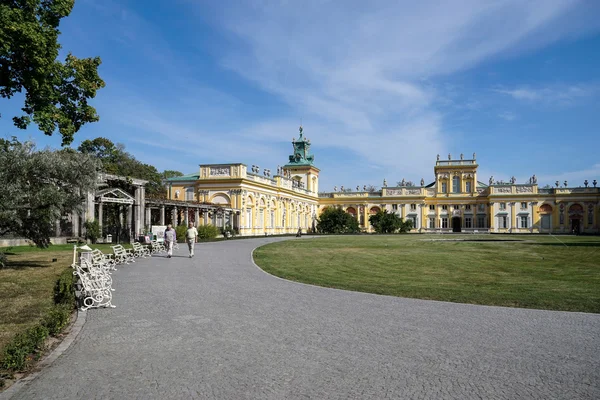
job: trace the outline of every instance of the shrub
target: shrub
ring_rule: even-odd
[[[61,333],[64,328],[68,325],[70,317],[73,307],[69,305],[65,304],[57,304],[50,310],[43,320],[42,325],[46,327],[50,335],[56,336]]]
[[[234,237],[236,235],[236,231],[229,225],[227,225],[223,228],[221,228],[221,234],[226,238]]]
[[[175,228],[176,233],[177,241],[182,242],[184,242],[186,239],[186,233],[187,229],[188,229],[186,225],[180,225]]]
[[[84,225],[86,230],[86,238],[89,239],[94,245],[97,241],[97,240],[101,235],[99,222],[98,220],[95,220],[91,221],[86,221]]]
[[[198,238],[201,239],[207,240],[208,239],[212,239],[216,238],[219,233],[219,229],[218,228],[214,226],[209,224],[210,225],[205,225],[197,227],[198,233]]]
[[[46,338],[47,338],[49,333],[47,328],[41,325],[37,325],[20,334],[16,335],[14,339],[6,346],[3,352],[2,361],[0,367],[7,370],[18,371],[22,370],[26,368],[31,358],[29,356],[42,349]]]
[[[75,291],[74,284],[75,282],[73,272],[71,268],[69,268],[62,272],[60,276],[55,285],[54,292],[54,300],[55,304],[63,304],[68,305],[72,307],[75,305]]]
[[[5,254],[6,253],[0,252],[0,269],[4,268],[5,267],[7,262],[7,258]]]

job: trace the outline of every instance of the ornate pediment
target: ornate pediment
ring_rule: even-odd
[[[135,200],[134,197],[129,194],[121,189],[117,188],[108,188],[100,190],[96,194],[96,201],[99,202],[129,204],[134,204]]]

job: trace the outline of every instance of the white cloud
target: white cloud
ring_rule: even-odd
[[[494,89],[495,92],[509,96],[516,100],[547,105],[568,105],[572,104],[579,99],[591,96],[598,91],[598,85],[593,82],[588,84],[566,85],[558,85],[538,87],[520,87],[512,89]]]
[[[515,113],[508,111],[506,111],[499,114],[497,116],[507,121],[514,121],[517,117]]]
[[[576,31],[575,22],[561,19],[577,2],[556,0],[523,2],[514,0],[491,2],[472,0],[459,3],[431,1],[415,2],[369,2],[355,1],[342,3],[327,1],[283,2],[255,2],[250,6],[228,7],[220,23],[236,35],[243,46],[228,50],[222,64],[282,98],[305,119],[308,130],[313,127],[318,137],[313,139],[315,146],[333,146],[350,149],[363,159],[365,164],[379,166],[388,171],[388,180],[402,175],[407,170],[418,176],[431,174],[431,165],[436,153],[448,150],[451,139],[445,132],[442,117],[435,105],[437,93],[426,80],[470,68],[483,61],[509,51],[534,46],[527,39],[534,36],[536,47],[558,38],[553,36],[545,41],[540,33],[558,24],[567,24],[569,32]],[[544,95],[531,89],[518,88],[498,90],[515,98],[535,100]],[[507,120],[515,120],[516,114],[505,112],[498,116]],[[575,86],[564,98],[579,96]]]

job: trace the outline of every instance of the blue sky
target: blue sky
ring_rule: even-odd
[[[103,61],[100,72],[107,85],[92,102],[102,119],[77,133],[73,148],[83,140],[102,136],[121,143],[137,158],[160,169],[175,169],[187,173],[197,172],[198,164],[240,162],[273,170],[287,162],[301,119],[306,137],[311,139],[316,166],[321,169],[321,190],[368,184],[381,186],[384,177],[390,185],[403,179],[432,182],[436,154],[477,155],[480,181],[487,182],[490,175],[506,181],[513,175],[522,183],[535,173],[541,185],[567,180],[570,186],[583,185],[583,180],[600,179],[600,2],[567,0],[429,1],[282,0],[230,1],[77,0],[72,15],[62,21],[60,40],[64,49],[80,57],[100,56]],[[39,146],[60,146],[60,137],[46,137],[33,126],[22,132],[9,123],[20,103],[2,101],[0,126],[7,136],[35,139]]]

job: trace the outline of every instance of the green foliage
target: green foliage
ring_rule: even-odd
[[[57,304],[50,310],[43,320],[42,324],[48,331],[50,335],[55,336],[61,333],[64,328],[68,325],[73,308],[73,304]]]
[[[336,234],[347,233],[356,233],[360,231],[359,225],[357,219],[352,216],[339,207],[328,207],[323,210],[318,220],[317,231],[320,233]]]
[[[404,233],[409,231],[412,227],[412,221],[408,220],[404,223],[403,219],[394,213],[390,213],[386,210],[385,210],[377,212],[378,213],[369,217],[369,221],[372,226],[377,233],[393,233],[397,232]]]
[[[98,163],[94,158],[66,149],[56,151],[47,149],[38,151],[32,142],[20,142],[14,137],[12,140],[0,139],[0,211],[0,235],[11,233],[30,239],[39,247],[47,247],[55,231],[55,223],[65,214],[78,209],[83,205],[87,191],[95,188]]]
[[[185,225],[179,225],[175,228],[177,240],[180,242],[185,242],[186,240],[186,234],[188,227]]]
[[[7,262],[7,258],[5,253],[4,252],[0,252],[0,269],[5,267]]]
[[[218,228],[214,226],[209,224],[210,225],[202,225],[197,228],[198,232],[198,238],[201,239],[207,240],[208,239],[213,239],[217,237],[219,233],[219,229]]]
[[[236,234],[236,230],[231,227],[231,225],[227,225],[223,228],[221,228],[221,234],[226,238],[230,238],[235,236]]]
[[[94,244],[96,243],[98,238],[101,237],[100,226],[99,221],[95,219],[95,220],[91,221],[87,221],[83,224],[86,230],[86,238],[88,239]]]
[[[24,130],[33,120],[46,135],[51,135],[58,129],[62,137],[62,145],[69,145],[73,140],[74,134],[85,124],[99,119],[95,109],[88,104],[88,100],[95,97],[97,90],[105,86],[97,71],[101,61],[99,57],[80,59],[69,53],[63,63],[57,60],[61,47],[58,41],[60,20],[70,14],[75,0],[29,0],[25,1],[1,1],[0,9],[0,97],[9,98],[18,93],[25,92],[23,115],[13,117],[14,125]]]
[[[103,170],[107,173],[116,175],[132,177],[140,179],[148,180],[146,187],[146,197],[163,198],[166,196],[166,190],[163,182],[165,178],[184,175],[181,172],[169,170],[159,173],[154,166],[142,163],[129,153],[125,151],[124,145],[120,144],[114,144],[110,139],[100,137],[92,140],[84,140],[77,149],[82,153],[92,155],[101,162]],[[120,187],[127,191],[131,190],[128,184],[123,182],[111,182],[112,186]]]
[[[5,347],[2,356],[2,360],[0,364],[0,368],[13,371],[20,371],[24,369],[28,366],[30,359],[30,355],[43,349],[44,343],[49,333],[48,329],[42,325],[37,325],[20,334],[16,335],[14,339]]]
[[[67,268],[69,269],[65,269],[56,282],[54,289],[54,300],[55,304],[68,305],[72,307],[75,303],[75,292],[74,285],[75,281],[72,268]]]

